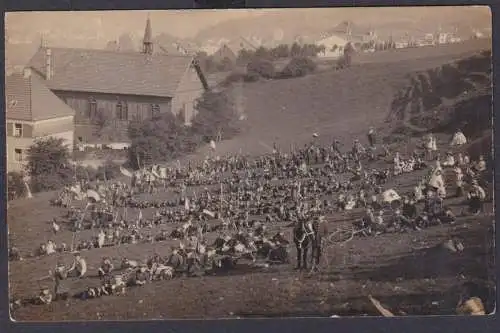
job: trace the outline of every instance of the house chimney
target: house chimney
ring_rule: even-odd
[[[30,78],[31,76],[31,68],[24,68],[23,71],[23,77],[26,78]]]
[[[46,61],[45,76],[46,80],[50,80],[52,77],[52,72],[53,68],[52,67],[52,54],[51,49],[47,48],[46,51]]]

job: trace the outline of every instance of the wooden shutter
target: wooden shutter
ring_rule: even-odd
[[[13,135],[13,125],[14,127],[13,123],[7,122],[6,125],[6,130],[7,136],[8,136],[12,137]]]
[[[22,137],[29,138],[31,138],[33,135],[33,126],[28,124],[23,124],[23,133]]]

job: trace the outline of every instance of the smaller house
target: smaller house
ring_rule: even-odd
[[[27,68],[23,73],[17,73],[6,77],[6,86],[5,90],[6,100],[6,117],[7,171],[22,171],[26,158],[26,152],[36,139],[50,137],[62,138],[71,152],[73,150],[74,124],[75,111],[63,102],[46,87],[44,80]]]

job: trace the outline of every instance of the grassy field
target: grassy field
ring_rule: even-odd
[[[408,314],[452,314],[458,298],[456,288],[465,280],[489,281],[492,275],[492,213],[477,217],[460,217],[455,225],[433,227],[420,232],[355,239],[342,247],[333,246],[328,249],[321,273],[311,275],[294,271],[292,265],[288,265],[259,270],[242,267],[229,275],[194,278],[180,278],[133,289],[125,296],[112,296],[96,300],[59,302],[46,307],[29,306],[14,313],[15,320],[112,320],[162,318],[193,318],[275,316],[379,315],[366,298],[370,293],[392,309],[398,309]],[[329,143],[335,136],[350,145],[354,138],[365,134],[369,125],[380,126],[387,115],[392,97],[412,72],[439,66],[472,51],[471,46],[466,50],[456,47],[427,56],[421,49],[408,50],[385,60],[359,64],[348,70],[327,72],[296,79],[247,84],[232,93],[242,95],[246,119],[244,132],[236,138],[222,142],[217,148],[220,154],[240,151],[251,154],[267,152],[275,141],[286,150],[292,143],[299,147],[310,141],[312,132],[318,132],[320,142]],[[11,201],[8,211],[9,237],[22,253],[30,252],[47,239],[70,242],[71,233],[66,230],[55,236],[50,231],[50,219],[60,216],[64,210],[48,206],[53,193],[43,193],[30,200]],[[39,290],[38,278],[45,275],[58,259],[54,256],[9,263],[10,292],[16,296],[32,295]],[[119,248],[95,249],[84,253],[93,276],[102,257],[106,255],[118,260],[122,256],[142,260],[154,252],[167,253],[174,241],[144,245],[129,245]],[[459,254],[451,254],[438,245],[454,236],[461,238],[466,250]],[[420,173],[395,178],[390,185],[405,191],[411,189]],[[347,216],[340,214],[328,217],[329,228],[333,229],[340,223],[351,223],[362,211],[357,210]],[[99,280],[89,276],[88,281],[71,282],[76,291]],[[465,207],[451,198],[447,203],[458,213]],[[201,149],[198,153],[185,158],[196,160],[202,158],[207,150]],[[275,227],[290,236],[290,230],[282,225]],[[401,142],[398,147],[404,152],[408,142]],[[70,263],[69,255],[60,258]],[[491,212],[493,208],[489,203],[486,211]],[[291,248],[292,259],[296,255]]]

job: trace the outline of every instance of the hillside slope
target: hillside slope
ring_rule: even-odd
[[[371,58],[365,56],[350,69],[338,71],[328,71],[301,78],[240,84],[233,87],[229,92],[239,103],[241,110],[247,117],[243,124],[244,132],[237,137],[221,142],[217,149],[219,154],[234,153],[240,151],[250,154],[268,152],[274,141],[287,151],[291,144],[302,145],[311,139],[311,134],[315,132],[319,134],[319,140],[328,144],[335,137],[349,144],[355,136],[363,138],[369,126],[380,126],[394,107],[394,96],[404,87],[408,86],[408,78],[418,72],[424,72],[470,56],[482,49],[486,44],[482,42],[433,49],[431,53],[421,49],[396,51],[386,55],[383,63],[378,55]],[[205,147],[191,158],[199,158],[207,153],[209,147]]]
[[[465,135],[472,140],[484,140],[491,143],[492,113],[492,74],[491,51],[482,51],[475,55],[430,69],[416,72],[408,78],[407,84],[398,91],[393,99],[387,121],[396,132],[420,134],[427,132],[443,133],[452,134],[457,128],[461,128]]]

